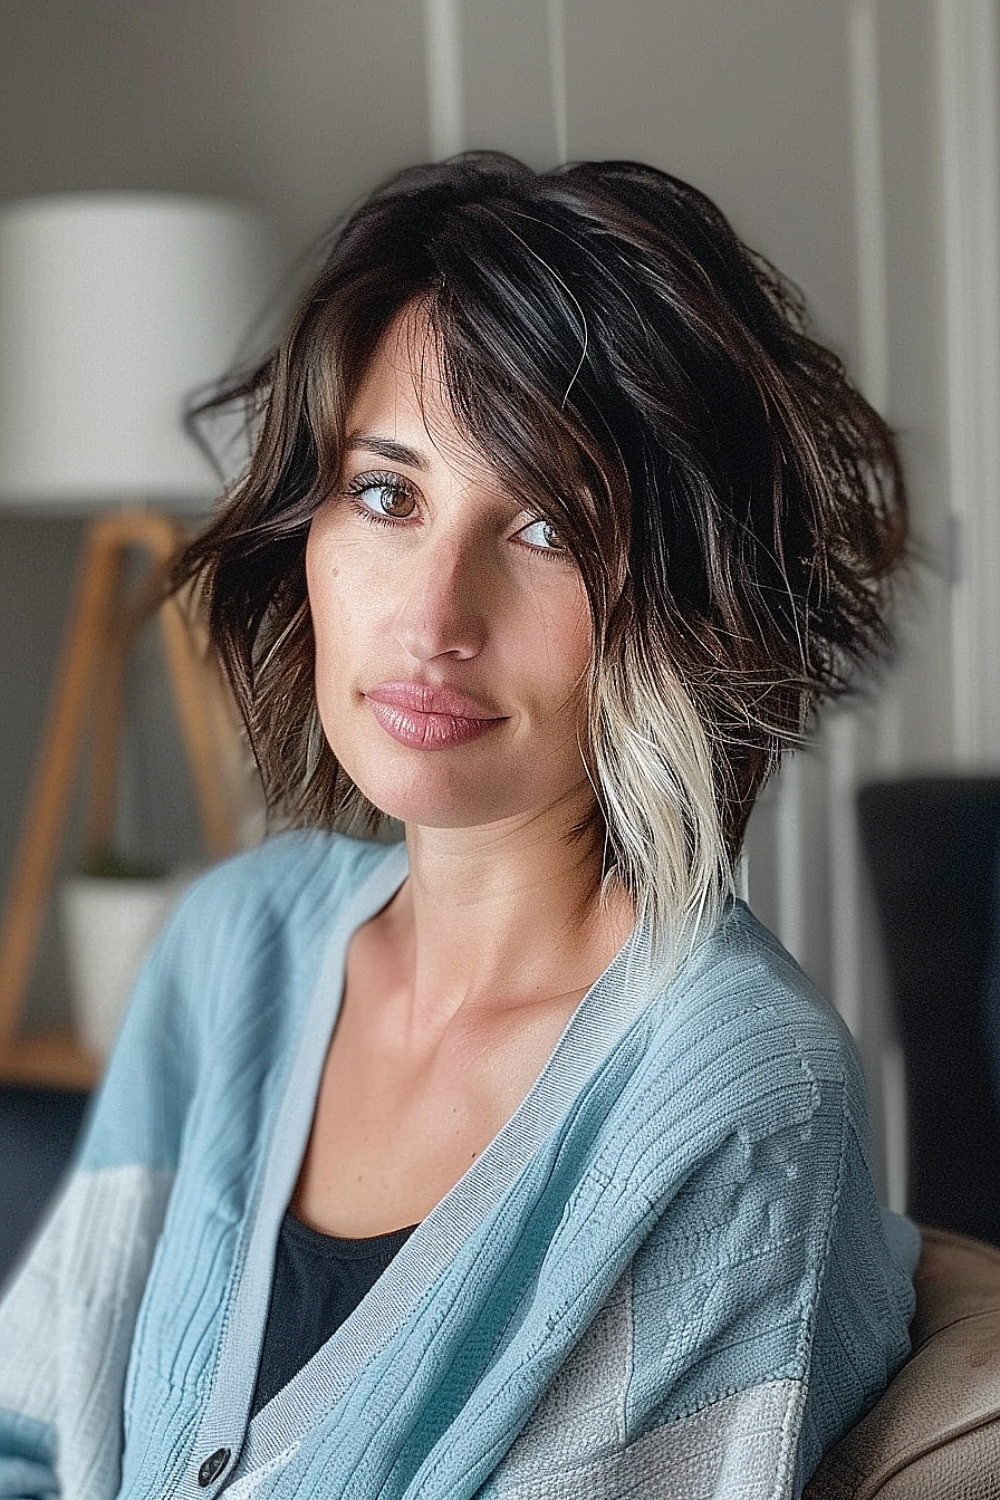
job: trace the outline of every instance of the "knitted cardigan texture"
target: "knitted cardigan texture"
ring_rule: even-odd
[[[521,1106],[414,1232],[353,1313],[295,1377],[248,1423],[278,1230],[302,1161],[353,932],[386,904],[408,875],[407,850],[320,832],[284,834],[209,871],[189,891],[146,962],[70,1171],[0,1303],[0,1500],[208,1497],[325,1500],[682,1500],[797,1497],[823,1454],[872,1404],[907,1355],[919,1234],[913,1224],[880,1208],[870,1176],[867,1103],[858,1055],[846,1027],[781,946],[738,900],[659,994],[634,981],[634,933],[580,1002]]]

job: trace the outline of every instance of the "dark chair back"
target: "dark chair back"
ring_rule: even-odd
[[[997,915],[1000,848],[1000,779],[973,777],[873,783],[860,790],[858,804],[863,846],[874,889],[898,1034],[906,1062],[909,1176],[907,1210],[915,1219],[1000,1245],[1000,1099],[993,1062],[1000,1054],[1000,1037],[992,1035],[997,1013],[989,992],[1000,976]]]
[[[0,1087],[0,1289],[5,1283],[68,1165],[89,1098],[88,1094],[38,1087],[7,1085]]]

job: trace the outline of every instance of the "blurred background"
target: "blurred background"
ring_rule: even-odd
[[[894,985],[855,803],[858,787],[875,780],[1000,776],[1000,609],[994,572],[1000,552],[1000,57],[998,5],[984,0],[622,0],[280,0],[164,0],[145,8],[115,0],[52,0],[0,9],[0,201],[49,192],[135,189],[203,194],[254,204],[273,226],[274,314],[296,285],[298,260],[333,217],[395,168],[473,146],[507,149],[540,169],[569,158],[632,157],[688,178],[715,199],[741,235],[804,288],[819,337],[832,345],[901,437],[921,555],[901,617],[900,658],[860,705],[824,720],[812,748],[789,763],[754,812],[744,875],[749,900],[836,1004],[860,1043],[873,1100],[875,1172],[892,1207],[907,1202],[908,1152],[903,1068],[890,994]],[[0,877],[9,877],[85,523],[0,510]],[[133,731],[122,767],[122,816],[132,851],[171,866],[205,859],[204,839],[163,681],[140,645],[129,689]],[[57,1022],[67,1011],[65,961],[52,917],[30,978],[25,1024]],[[968,931],[986,938],[990,883],[981,879]],[[932,852],[922,873],[920,825],[905,858],[933,894]],[[60,861],[70,869],[80,840],[70,827]],[[248,324],[267,310],[247,305]]]

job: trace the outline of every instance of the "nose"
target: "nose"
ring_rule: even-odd
[[[428,539],[426,544],[410,553],[402,565],[405,570],[402,596],[395,623],[400,644],[416,660],[425,661],[446,653],[470,658],[482,650],[491,625],[495,620],[502,596],[498,570],[491,564],[483,538],[471,534]]]

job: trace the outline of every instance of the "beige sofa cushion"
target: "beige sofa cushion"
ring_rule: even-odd
[[[1000,1500],[1000,1251],[979,1241],[934,1228],[922,1227],[923,1249],[915,1275],[917,1306],[911,1330],[913,1353],[874,1407],[824,1458],[803,1496],[808,1500]]]

